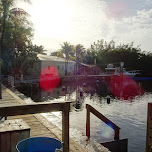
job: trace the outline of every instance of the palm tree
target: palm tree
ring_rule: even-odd
[[[1,16],[0,15],[1,19],[1,21],[0,34],[1,32],[0,37],[1,35],[0,40],[0,61],[1,59],[1,54],[3,50],[4,41],[4,37],[6,28],[6,20],[8,19],[10,11],[10,8],[14,5],[17,0],[1,0],[0,6],[2,9]],[[0,69],[0,99],[2,99],[1,88],[1,66]],[[31,3],[30,2],[32,1],[28,0],[24,0],[23,1]]]
[[[3,0],[1,1],[2,13],[2,22],[1,27],[2,25],[1,29],[0,33],[1,31],[1,36],[0,40],[1,44],[0,42],[1,46],[1,52],[3,48],[4,34],[5,36],[6,22],[6,21],[9,16],[10,11],[11,13],[10,9],[14,4],[16,0]],[[19,12],[23,14],[24,13],[25,15],[25,11],[22,9],[18,10],[18,11],[14,9],[12,9],[12,13],[15,12],[19,14]],[[26,2],[31,3],[31,1],[29,0],[22,0]]]
[[[86,51],[83,45],[79,44],[75,46],[76,60],[78,60],[80,62],[84,62],[85,57],[86,55]]]
[[[64,42],[62,46],[61,44],[61,50],[60,51],[62,52],[63,56],[66,56],[64,57],[68,60],[72,59],[70,58],[74,56],[74,46],[67,42]]]
[[[69,42],[64,42],[62,46],[61,44],[61,50],[60,50],[65,58],[65,75],[67,75],[67,73],[68,61],[74,57],[74,46],[68,43]]]

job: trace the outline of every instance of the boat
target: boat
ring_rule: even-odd
[[[115,75],[124,75],[128,76],[132,78],[136,76],[138,74],[140,74],[140,70],[136,70],[126,71],[126,69],[124,68],[109,66],[107,64],[107,68],[105,68],[106,74],[107,75],[112,75],[110,76]]]

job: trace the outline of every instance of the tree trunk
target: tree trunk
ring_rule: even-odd
[[[3,47],[4,37],[5,31],[6,21],[7,13],[6,9],[8,8],[4,7],[3,19],[2,30],[1,40],[0,53],[0,63],[2,61],[1,56],[1,55],[3,51]],[[2,77],[1,74],[2,76],[1,69],[1,64],[0,66],[0,99],[2,99]]]

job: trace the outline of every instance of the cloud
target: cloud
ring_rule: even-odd
[[[114,0],[106,0],[108,1],[100,0],[63,0],[57,0],[55,1],[45,0],[45,4],[42,0],[33,0],[33,5],[29,6],[22,3],[21,7],[28,11],[31,14],[34,25],[35,30],[35,34],[34,43],[39,45],[43,45],[47,49],[59,49],[61,43],[67,41],[75,45],[79,43],[84,45],[84,47],[88,48],[94,42],[101,39],[105,39],[107,41],[113,40],[116,41],[116,44],[123,43],[127,43],[134,42],[135,45],[141,45],[142,50],[152,51],[152,46],[150,41],[152,38],[152,9],[150,4],[152,4],[151,0]]]
[[[150,0],[106,0],[108,6],[112,6],[114,7],[112,9],[116,8],[118,6],[122,6],[122,8],[118,8],[118,12],[122,13],[118,15],[122,15],[122,14],[126,16],[135,15],[137,11],[145,9],[148,10],[152,8],[152,1]],[[116,9],[115,11],[117,11]]]
[[[152,51],[152,46],[150,40],[151,42],[152,36],[152,9],[148,10],[145,10],[137,11],[137,14],[134,16],[126,17],[120,20],[112,20],[112,18],[109,22],[109,27],[107,27],[106,31],[108,32],[105,39],[112,39],[116,41],[118,43],[127,43],[134,42],[135,45],[141,45],[141,49],[144,50],[148,51]],[[108,33],[109,29],[110,27],[110,33],[109,31]]]

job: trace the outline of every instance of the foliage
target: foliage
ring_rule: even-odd
[[[141,52],[141,48],[140,50],[139,46],[135,47],[133,46],[133,42],[129,44],[121,44],[117,46],[116,46],[114,41],[110,41],[108,44],[106,41],[103,40],[99,40],[101,41],[98,41],[92,45],[91,46],[87,51],[87,56],[86,54],[87,62],[93,64],[94,59],[96,59],[97,63],[98,67],[99,66],[103,69],[105,68],[107,64],[111,63],[115,65],[113,66],[120,66],[120,62],[124,62],[125,64],[125,68],[128,70],[141,70],[141,75],[148,76],[152,76],[152,72],[149,70],[152,63],[152,54],[150,53],[145,54],[145,52]]]
[[[71,43],[65,42],[64,41],[62,45],[61,43],[61,49],[60,49],[57,51],[51,53],[52,56],[56,56],[64,58],[68,61],[69,60],[77,61],[75,60],[77,59],[80,61],[78,62],[83,62],[85,61],[86,51],[83,45],[79,44],[75,46],[70,44]]]
[[[43,46],[39,46],[35,45],[32,44],[31,40],[33,36],[33,31],[32,24],[29,20],[30,15],[22,9],[20,8],[12,8],[14,3],[15,3],[15,0],[2,0],[0,3],[0,31],[1,52],[1,57],[3,61],[2,66],[2,73],[5,74],[17,74],[21,73],[28,74],[30,69],[37,60],[37,54],[40,53],[44,53],[45,50],[44,50]],[[23,0],[26,2],[30,2],[30,0]]]
[[[83,45],[79,44],[75,46],[75,51],[77,63],[78,62],[82,63],[85,62],[86,51]]]
[[[62,53],[63,57],[66,58],[67,61],[71,59],[73,56],[74,58],[74,46],[67,42],[65,42],[62,44],[61,45],[60,53]]]
[[[141,70],[141,75],[144,76],[152,76],[151,66],[152,64],[152,53],[148,52],[149,53],[143,52],[141,52],[141,50],[139,46],[135,47],[134,46],[133,42],[128,44],[124,44],[116,45],[114,41],[107,42],[102,39],[103,40],[97,40],[99,41],[93,43],[87,50],[82,46],[84,45],[79,44],[75,46],[67,42],[64,42],[59,51],[51,53],[58,57],[58,53],[59,55],[60,53],[62,57],[67,57],[67,59],[71,59],[76,60],[76,58],[78,62],[82,62],[88,64],[95,64],[101,68],[103,71],[107,65],[108,64],[112,64],[115,66],[120,66],[120,62],[124,62],[125,65],[124,65],[127,70]]]
[[[53,52],[49,55],[54,56],[55,56],[59,57],[64,58],[63,53],[60,51],[56,51],[54,52]]]

